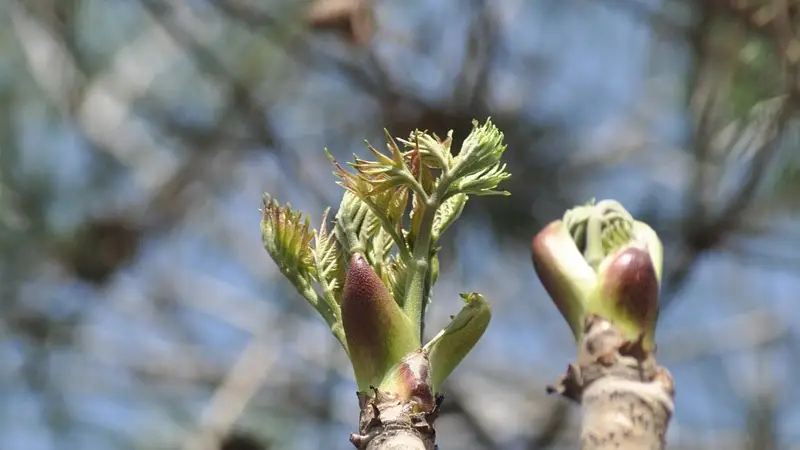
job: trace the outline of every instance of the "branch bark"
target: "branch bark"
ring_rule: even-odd
[[[436,450],[434,423],[438,415],[443,397],[439,396],[435,399],[422,399],[416,396],[408,401],[399,400],[396,395],[374,389],[374,395],[368,396],[363,393],[358,393],[359,404],[361,409],[359,425],[359,434],[351,434],[350,440],[358,450]]]
[[[674,407],[674,385],[670,373],[664,368],[657,365],[654,352],[647,352],[642,347],[642,340],[631,341],[613,324],[597,316],[589,316],[586,321],[584,336],[579,344],[577,364],[570,364],[566,374],[554,385],[547,388],[550,393],[557,393],[581,404],[583,411],[580,444],[581,450],[663,450],[666,444],[665,437]]]

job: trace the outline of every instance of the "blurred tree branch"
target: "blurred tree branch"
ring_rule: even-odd
[[[21,153],[30,130],[14,123],[34,120],[23,114],[27,103],[44,103],[59,113],[62,127],[78,131],[95,159],[112,161],[88,176],[116,180],[127,176],[158,181],[139,185],[148,195],[133,208],[98,207],[74,227],[75,252],[61,258],[84,280],[93,281],[108,303],[130,295],[131,274],[119,270],[136,264],[143,243],[184,238],[183,224],[201,228],[210,237],[209,252],[227,246],[220,236],[227,232],[245,247],[247,240],[210,196],[210,187],[227,187],[236,168],[247,163],[248,147],[278,156],[283,171],[302,168],[301,154],[282,133],[275,103],[260,97],[258,87],[205,38],[206,33],[183,22],[181,14],[196,7],[160,0],[140,0],[147,16],[132,38],[105,60],[87,36],[85,10],[96,3],[83,0],[11,1],[9,31],[18,41],[31,82],[45,95],[43,100],[12,84],[3,90],[3,149],[0,153],[0,181],[4,223],[0,225],[4,306],[10,341],[24,341],[25,374],[13,374],[15,386],[28,384],[55,408],[47,413],[57,422],[61,413],[71,415],[68,395],[91,392],[85,382],[51,370],[67,348],[105,369],[113,368],[131,377],[177,423],[192,421],[193,411],[185,411],[181,393],[193,388],[205,394],[222,385],[228,366],[218,361],[220,349],[207,349],[190,315],[198,314],[248,334],[267,323],[250,305],[259,299],[244,299],[214,286],[203,274],[165,265],[143,276],[135,282],[153,284],[138,301],[153,309],[141,314],[89,299],[77,306],[39,307],[40,296],[26,293],[31,285],[75,284],[51,275],[56,233],[50,210],[61,185],[49,174],[34,176],[20,170]],[[468,134],[462,127],[476,115],[492,115],[511,137],[515,170],[525,174],[512,188],[515,200],[490,211],[504,238],[514,226],[528,237],[534,221],[571,202],[569,187],[560,186],[541,136],[570,134],[565,124],[538,122],[522,110],[490,103],[497,61],[527,58],[511,44],[530,35],[510,34],[502,6],[475,0],[458,7],[469,26],[456,44],[465,55],[435,101],[412,90],[392,69],[396,63],[381,44],[395,38],[389,28],[373,22],[369,40],[346,16],[344,34],[304,23],[302,6],[271,5],[260,10],[255,2],[211,0],[209,9],[224,19],[225,30],[239,28],[290,58],[294,77],[314,73],[345,80],[348,87],[375,100],[374,115],[358,123],[359,131],[386,126],[396,134],[419,127],[441,132],[456,127],[456,137]],[[784,78],[795,78],[796,2],[743,2],[720,0],[682,2],[705,10],[706,17],[687,22],[678,14],[634,0],[599,0],[649,24],[659,36],[693,41],[696,73],[688,77],[692,97],[703,101],[690,104],[696,116],[693,153],[697,169],[692,190],[694,205],[681,220],[686,223],[675,238],[686,254],[676,266],[665,294],[669,302],[697,268],[696,262],[709,250],[729,254],[765,269],[793,270],[796,258],[738,245],[729,237],[750,232],[741,224],[759,205],[758,193],[796,107],[794,87],[787,81],[777,95],[778,113],[767,116],[761,135],[771,136],[757,145],[747,144],[749,117],[741,118],[730,144],[717,148],[719,131],[733,123],[726,116],[728,99],[721,85],[732,83],[734,69],[771,82],[774,71]],[[150,88],[157,75],[183,56],[194,62],[196,72],[224,91],[211,122],[196,123]],[[772,328],[764,317],[745,320],[736,316],[711,327],[714,334],[749,329],[730,342],[702,341],[705,330],[687,330],[697,351],[684,354],[686,339],[666,340],[662,350],[680,360],[748,349],[785,331],[783,325]],[[282,394],[253,402],[268,409],[280,405],[278,416],[311,418],[318,425],[339,424],[339,413],[324,405],[317,394],[296,386],[297,380],[282,380]],[[168,342],[162,352],[140,343],[106,341],[83,328],[100,313],[139,325]],[[524,444],[529,448],[548,448],[562,440],[568,408],[541,406],[550,423],[535,423],[537,433]],[[486,435],[487,421],[456,392],[444,405],[475,432],[475,445],[491,449],[499,444]],[[721,183],[712,166],[730,165],[734,147],[749,147],[738,163],[748,170],[736,189],[713,201],[707,198]],[[742,67],[738,50],[752,40],[762,41],[781,60],[780,66]],[[321,373],[336,361],[317,362],[315,354],[304,354],[299,364]],[[90,203],[109,195],[98,181],[80,202]],[[273,283],[252,260],[244,270],[266,286]],[[286,312],[281,327],[303,327],[305,322],[296,312]],[[705,43],[714,32],[729,44],[727,53]],[[216,206],[202,212],[217,222],[197,225],[204,216],[190,215],[209,201]],[[174,291],[172,277],[198,287],[192,291]],[[530,80],[547,66],[525,66],[523,79]],[[710,23],[733,25],[729,35],[710,29]],[[231,273],[233,262],[217,260],[220,273]],[[99,383],[90,388],[110,393],[120,386]],[[333,119],[320,125],[348,135]],[[333,366],[334,383],[339,385],[344,372]],[[271,87],[287,97],[293,85]],[[718,89],[707,99],[709,85]],[[71,307],[79,312],[62,314]]]
[[[733,2],[726,2],[699,3],[700,17],[691,33],[691,40],[694,51],[695,67],[689,81],[692,97],[691,101],[695,106],[697,121],[694,134],[695,176],[690,192],[692,205],[684,222],[683,248],[679,253],[678,260],[666,277],[663,308],[669,304],[683,285],[699,255],[717,246],[738,227],[754,201],[757,190],[763,181],[766,170],[774,159],[789,120],[796,115],[800,100],[800,91],[798,87],[798,62],[787,53],[795,40],[796,31],[788,20],[779,19],[789,17],[788,5],[780,1],[773,3],[776,7],[782,5],[782,14],[778,14],[769,28],[759,28],[759,33],[765,33],[772,43],[780,63],[784,82],[784,98],[765,129],[766,136],[760,145],[749,152],[753,156],[748,163],[745,176],[734,192],[728,195],[716,213],[709,213],[715,209],[705,199],[712,181],[707,179],[708,167],[711,161],[712,138],[717,131],[718,121],[711,118],[719,113],[717,101],[723,93],[713,91],[719,89],[718,80],[705,80],[702,75],[715,64],[712,60],[717,54],[710,45],[711,34],[716,32],[715,22],[721,18],[730,18]],[[737,58],[740,48],[736,47],[730,55]],[[737,22],[742,20],[742,15],[734,15]],[[734,64],[729,70],[737,70]]]

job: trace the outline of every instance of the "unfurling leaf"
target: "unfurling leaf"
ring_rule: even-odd
[[[406,266],[402,259],[396,258],[392,258],[391,262],[385,267],[385,273],[384,280],[386,280],[386,284],[390,289],[394,298],[397,299],[405,298],[405,278]]]
[[[355,157],[355,163],[348,163],[352,167],[366,180],[375,185],[380,185],[389,184],[392,186],[400,186],[403,182],[408,180],[412,177],[410,169],[407,164],[406,158],[395,142],[387,133],[387,146],[391,152],[389,156],[383,154],[368,143],[366,144],[371,153],[377,157],[377,161],[370,161]]]
[[[336,216],[335,228],[335,232],[338,242],[343,246],[345,253],[351,254],[357,251],[365,251],[366,245],[361,240],[361,231],[369,208],[357,198],[355,194],[348,190],[344,194]]]
[[[455,222],[461,214],[468,199],[467,195],[463,193],[459,193],[454,195],[446,200],[437,211],[433,224],[433,241],[436,242],[443,233],[451,224]]]
[[[352,173],[344,169],[329,152],[325,153],[336,169],[334,174],[342,180],[337,183],[350,191],[363,201],[374,204],[370,206],[381,206],[381,202],[386,203],[386,207],[394,196],[393,192],[398,189],[416,187],[413,182],[415,178],[413,170],[409,165],[409,160],[413,159],[411,155],[405,155],[399,148],[396,143],[387,133],[387,146],[391,152],[388,156],[380,152],[367,142],[368,149],[377,157],[377,161],[368,161],[355,156],[355,162],[348,163],[356,172]],[[384,197],[380,200],[374,198],[380,195]]]
[[[451,153],[452,135],[452,130],[448,133],[447,138],[443,141],[438,138],[435,134],[433,136],[415,129],[410,135],[408,140],[398,139],[405,147],[418,150],[422,161],[427,166],[434,169],[445,169],[449,168],[453,165],[454,159]]]
[[[452,195],[456,195],[456,193],[460,193],[483,196],[488,195],[511,195],[508,191],[495,189],[500,183],[510,177],[509,173],[505,172],[506,164],[498,163],[493,166],[479,172],[465,176],[452,184],[451,191]]]
[[[398,246],[398,240],[402,241],[402,219],[407,205],[408,191],[404,186],[399,188],[392,189],[371,198],[365,204],[369,207],[365,220],[370,226],[361,228],[360,235],[360,240],[364,243],[369,260],[375,267],[381,277],[383,277],[384,266],[389,265],[392,246]],[[401,242],[400,248],[406,250],[407,246],[406,242]],[[380,211],[380,216],[375,212]]]
[[[336,251],[325,229],[321,239],[317,239],[318,246],[312,249],[310,245],[315,233],[310,228],[308,219],[291,209],[290,204],[283,207],[265,194],[261,228],[264,247],[278,266],[282,274],[293,284],[296,289],[322,316],[335,336],[347,350],[339,316],[339,307],[337,303],[335,287],[340,279],[336,265]],[[314,286],[314,280],[322,287],[324,295],[321,298]]]
[[[502,154],[506,151],[506,146],[503,142],[504,135],[492,124],[490,119],[483,125],[479,125],[477,121],[473,121],[473,130],[465,140],[459,153],[454,159],[451,170],[447,174],[447,185],[444,195],[444,200],[460,193],[478,195],[510,195],[505,191],[497,190],[497,186],[511,175],[505,171],[507,165],[501,162]]]
[[[403,235],[402,222],[408,200],[409,187],[403,183],[414,178],[405,164],[404,157],[394,143],[390,141],[390,147],[395,149],[391,158],[370,147],[379,158],[379,162],[371,162],[356,158],[356,163],[351,165],[357,170],[355,174],[347,171],[328,153],[328,157],[337,169],[334,174],[342,180],[338,183],[346,189],[337,217],[344,225],[337,227],[337,236],[341,239],[345,238],[344,244],[349,252],[358,251],[364,253],[380,272],[382,266],[388,263],[388,253],[394,244],[403,257],[409,250]],[[391,242],[381,238],[376,240],[382,232]]]
[[[423,349],[429,358],[431,370],[431,385],[435,394],[439,392],[444,382],[452,372],[462,361],[482,336],[488,326],[491,316],[491,309],[489,303],[478,293],[460,294],[465,302],[464,306],[445,328],[426,344]]]
[[[268,253],[276,263],[283,274],[295,284],[300,281],[310,283],[315,270],[314,261],[310,244],[313,238],[313,232],[310,228],[309,220],[300,213],[293,210],[289,204],[282,207],[269,196],[265,195],[263,201],[262,219],[261,224],[262,242]]]
[[[335,234],[329,232],[327,228],[327,218],[331,208],[327,208],[324,212],[322,218],[321,225],[315,237],[315,242],[313,253],[316,271],[316,277],[323,291],[325,297],[327,301],[335,304],[341,304],[341,293],[344,283],[345,277],[345,273],[344,255],[336,238]]]
[[[563,220],[576,245],[592,268],[596,270],[603,258],[617,249],[629,243],[634,238],[631,231],[634,219],[619,202],[612,200],[604,200],[595,204],[594,200],[584,205],[568,210],[565,214]]]
[[[415,331],[411,322],[396,303],[391,294],[361,252],[350,256],[349,267],[344,286],[342,302],[342,314],[344,330],[355,375],[359,390],[364,392],[372,385],[378,385],[391,368],[410,352],[420,347],[420,343],[415,337]]]
[[[503,142],[504,136],[489,119],[484,125],[479,125],[478,121],[473,121],[473,130],[464,141],[460,152],[455,158],[452,177],[456,179],[483,172],[498,166],[501,158],[507,147]]]

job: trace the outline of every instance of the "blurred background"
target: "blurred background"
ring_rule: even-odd
[[[437,430],[441,449],[575,449],[579,408],[544,393],[575,355],[568,328],[546,296],[530,265],[529,238],[565,209],[593,198],[615,198],[659,231],[666,248],[661,320],[658,333],[660,363],[672,370],[677,386],[677,409],[668,435],[670,449],[800,449],[800,391],[793,380],[800,368],[800,153],[798,66],[800,62],[800,8],[795,0],[540,0],[377,1],[359,0],[6,0],[0,7],[0,449],[227,449],[348,449],[358,413],[351,367],[322,321],[282,277],[260,243],[260,197],[265,191],[309,214],[316,225],[325,206],[338,204],[341,194],[322,149],[327,147],[339,160],[366,154],[363,139],[380,145],[384,128],[403,138],[415,127],[465,138],[474,119],[492,118],[507,135],[511,197],[473,198],[446,240],[426,333],[435,334],[462,305],[457,293],[477,290],[493,302],[491,329],[450,380]]]

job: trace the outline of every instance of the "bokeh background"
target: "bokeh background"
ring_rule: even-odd
[[[493,302],[494,319],[488,333],[450,380],[437,430],[441,449],[574,449],[579,409],[544,392],[575,355],[568,330],[530,268],[529,238],[566,208],[593,198],[615,198],[659,231],[666,248],[659,344],[660,360],[676,376],[677,410],[668,436],[670,449],[800,449],[800,334],[800,167],[798,114],[799,8],[795,0],[492,0],[422,1],[315,0],[6,0],[0,6],[0,449],[228,449],[347,449],[357,421],[355,386],[347,359],[316,314],[280,275],[260,243],[258,210],[265,191],[309,214],[316,224],[325,206],[337,205],[341,194],[322,149],[327,147],[339,160],[367,154],[362,140],[380,144],[384,127],[401,138],[416,128],[466,137],[473,118],[491,117],[507,135],[511,197],[473,199],[446,238],[427,333],[436,333],[460,307],[459,292],[479,290]]]

